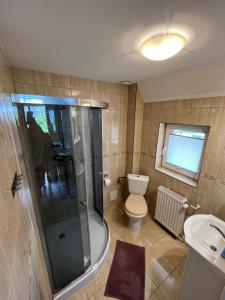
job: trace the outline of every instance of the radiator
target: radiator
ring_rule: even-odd
[[[163,186],[159,186],[158,189],[157,194],[157,198],[155,214],[155,219],[164,226],[176,236],[179,237],[180,233],[182,232],[185,215],[185,208],[183,207],[186,202],[187,204],[187,199],[180,195]]]

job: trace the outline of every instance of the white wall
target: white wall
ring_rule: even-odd
[[[214,96],[225,96],[225,59],[220,60],[214,61],[206,64],[170,73],[166,74],[162,76],[143,81],[138,83],[144,102],[150,102],[171,100],[192,98],[196,98]]]

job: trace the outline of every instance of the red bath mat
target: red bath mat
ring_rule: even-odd
[[[145,248],[135,245],[121,241],[117,240],[115,251],[105,290],[105,296],[113,297],[122,300],[144,300],[145,288]]]

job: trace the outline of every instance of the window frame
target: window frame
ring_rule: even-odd
[[[205,152],[210,128],[209,126],[191,125],[186,124],[166,123],[160,123],[159,125],[158,140],[156,156],[155,165],[155,169],[186,183],[196,187],[200,174],[203,162]],[[199,164],[199,168],[197,173],[192,172],[183,168],[170,164],[166,162],[166,158],[168,145],[170,131],[171,129],[186,130],[201,132],[205,133],[204,143],[203,145],[200,162]]]

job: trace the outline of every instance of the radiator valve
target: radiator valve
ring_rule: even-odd
[[[184,210],[185,209],[191,208],[197,211],[199,208],[200,210],[200,206],[198,203],[196,206],[190,205],[187,203],[186,202],[183,206]]]

